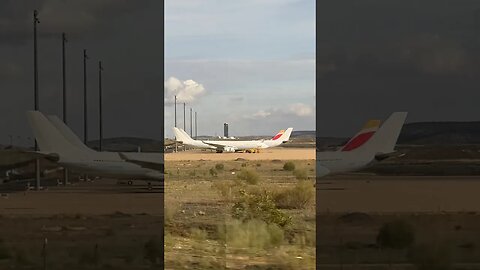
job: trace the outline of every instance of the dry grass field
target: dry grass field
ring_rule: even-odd
[[[162,251],[163,193],[156,189],[149,191],[141,181],[134,186],[117,185],[117,181],[105,179],[94,182],[84,182],[65,187],[49,187],[48,190],[5,193],[0,197],[0,269],[42,269],[46,262],[46,269],[164,269],[161,265]],[[44,250],[45,238],[47,242]]]
[[[480,177],[470,176],[381,176],[369,174],[352,174],[322,178],[317,184],[318,203],[317,208],[317,229],[319,239],[317,247],[317,262],[319,269],[480,269],[480,197],[477,193],[480,189]],[[407,225],[414,238],[412,242],[402,247],[383,247],[378,240],[381,228],[393,222],[400,222]],[[392,231],[392,239],[401,239],[406,235],[403,230]]]
[[[165,269],[315,269],[315,199],[313,181],[315,175],[313,150],[311,160],[294,160],[296,171],[287,171],[283,169],[287,155],[275,155],[271,152],[256,154],[224,154],[178,153],[187,160],[180,161],[172,154],[166,158],[165,209],[166,235]],[[295,199],[289,192],[295,189],[300,191]],[[258,160],[261,156],[271,160]],[[299,153],[302,151],[293,151],[290,153]],[[298,159],[304,154],[299,154]]]

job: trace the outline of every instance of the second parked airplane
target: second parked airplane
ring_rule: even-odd
[[[254,149],[263,149],[278,146],[288,141],[293,130],[293,128],[289,128],[285,131],[281,131],[271,139],[255,140],[243,141],[227,140],[223,141],[203,140],[194,140],[182,129],[174,127],[173,130],[177,141],[185,145],[191,146],[197,148],[209,149],[214,150],[219,153],[224,152],[234,152],[247,150]]]
[[[376,131],[365,129],[354,137],[343,147],[337,151],[331,151],[317,152],[316,157],[316,172],[317,178],[331,174],[356,171],[372,164],[373,162],[382,160],[393,155],[395,146],[400,133],[407,116],[407,112],[394,112]],[[375,130],[378,124],[378,122],[374,127]]]

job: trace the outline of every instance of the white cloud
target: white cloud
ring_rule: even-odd
[[[261,110],[257,112],[252,115],[254,119],[255,118],[265,118],[271,115],[272,113],[268,111]]]
[[[306,104],[300,103],[294,103],[285,107],[279,108],[273,108],[265,110],[260,110],[250,115],[245,116],[246,119],[258,119],[278,117],[290,117],[292,116],[302,118],[306,118],[314,116],[314,111],[313,107]]]
[[[205,89],[203,85],[191,80],[180,81],[180,80],[174,77],[170,77],[164,82],[165,96],[165,104],[170,105],[174,103],[175,95],[177,98],[177,103],[191,103],[193,102],[205,93]]]
[[[288,106],[288,109],[289,113],[293,114],[300,117],[305,117],[312,116],[314,113],[314,111],[312,107],[306,104],[300,103],[296,103]]]

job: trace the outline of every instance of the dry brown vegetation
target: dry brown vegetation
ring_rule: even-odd
[[[283,162],[238,160],[240,161],[223,161],[220,167],[218,161],[166,161],[166,169],[175,173],[167,175],[165,191],[167,225],[166,230],[166,269],[315,269],[315,205],[313,181],[304,181],[300,184],[291,171],[283,171]],[[304,168],[314,169],[314,161],[295,161]],[[291,194],[304,192],[308,194],[300,199],[289,199],[296,196]],[[208,171],[213,168],[217,174],[213,177]],[[314,170],[310,170],[309,177],[314,179]],[[294,203],[296,207],[289,206]]]

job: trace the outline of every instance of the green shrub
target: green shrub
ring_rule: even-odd
[[[238,192],[238,188],[239,188],[234,181],[227,180],[223,181],[214,181],[212,184],[212,188],[214,188],[219,191],[219,192],[225,200],[226,199],[233,199],[232,196],[232,192],[233,194],[236,189]]]
[[[218,173],[217,172],[214,168],[210,168],[209,172],[212,177],[216,177]]]
[[[219,163],[215,165],[215,169],[218,171],[220,171],[224,170],[224,164],[220,163]]]
[[[283,227],[291,223],[291,217],[283,212],[277,208],[273,199],[271,195],[266,192],[258,194],[250,194],[244,191],[240,192],[240,200],[233,205],[232,210],[232,217],[239,220],[246,221],[254,219],[262,220],[268,224],[276,224],[281,227]]]
[[[276,204],[279,208],[288,209],[303,209],[307,207],[315,198],[315,189],[310,181],[299,181],[294,188],[288,189],[275,195],[274,199],[275,199]]]
[[[288,171],[294,171],[295,169],[295,164],[291,161],[289,161],[285,163],[283,167],[283,170]]]
[[[226,245],[236,248],[249,248],[266,249],[280,246],[284,240],[284,231],[277,224],[268,224],[261,220],[253,219],[245,222],[234,220],[226,225]]]
[[[207,233],[206,231],[199,228],[192,228],[190,231],[190,238],[200,241],[206,240],[207,238]]]
[[[249,184],[254,185],[258,183],[260,179],[259,175],[255,172],[251,170],[243,169],[237,174],[237,178],[245,181]]]
[[[297,180],[304,180],[308,179],[308,174],[306,170],[304,169],[297,169],[293,171],[293,175],[295,176]]]
[[[380,229],[377,238],[377,243],[381,248],[403,249],[409,247],[412,245],[415,239],[414,229],[410,224],[402,220],[396,220],[394,221],[385,223]]]
[[[147,241],[144,246],[144,257],[153,264],[157,264],[159,262],[163,260],[163,243],[158,238],[154,236]]]
[[[5,244],[3,240],[0,240],[0,260],[5,259],[9,259],[13,256],[12,255],[10,251]]]

